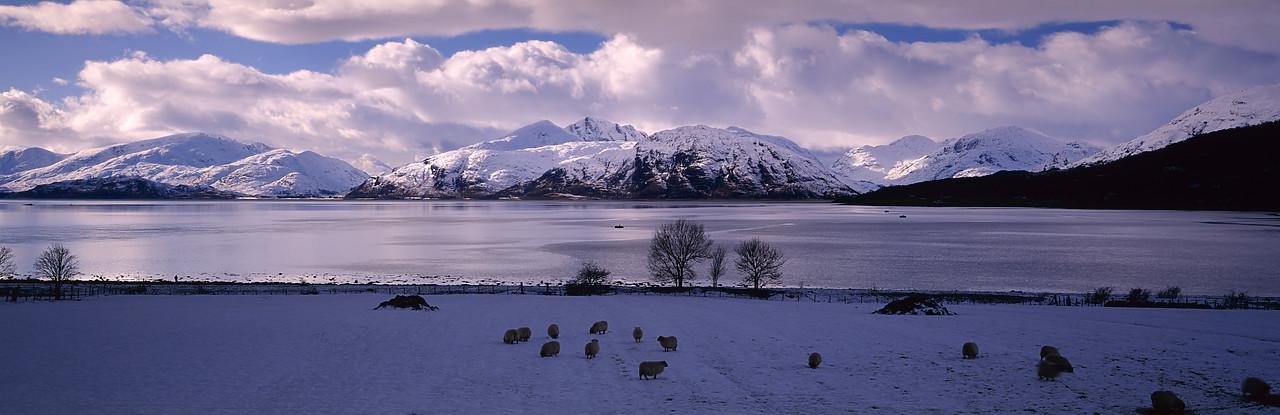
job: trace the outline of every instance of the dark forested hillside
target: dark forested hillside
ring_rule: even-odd
[[[983,177],[939,180],[884,188],[876,191],[841,199],[841,203],[871,205],[959,206],[1015,206],[1081,208],[1241,210],[1280,211],[1280,121],[1265,124],[1219,131],[1194,137],[1158,150],[1139,154],[1101,165],[1037,173],[1006,171]]]

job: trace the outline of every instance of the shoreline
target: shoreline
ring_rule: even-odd
[[[578,296],[659,295],[720,298],[744,298],[768,301],[820,302],[853,304],[884,303],[913,294],[919,294],[938,299],[946,304],[1022,304],[1027,305],[1197,309],[1243,309],[1280,310],[1280,297],[1246,296],[1234,300],[1227,296],[1183,295],[1175,299],[1157,299],[1138,304],[1126,303],[1124,294],[1114,294],[1106,304],[1086,300],[1089,293],[957,290],[900,290],[840,288],[768,287],[757,290],[743,287],[705,286],[669,287],[646,284],[593,286],[584,293],[581,288],[563,284],[482,284],[322,283],[210,281],[104,281],[72,280],[64,283],[64,299],[77,300],[93,297],[124,295],[323,295],[369,293],[391,295],[418,295],[491,294],[557,296]],[[53,299],[51,283],[41,280],[0,280],[0,302],[41,301]]]

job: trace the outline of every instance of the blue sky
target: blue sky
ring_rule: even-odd
[[[321,0],[265,3],[247,0],[82,0],[50,2],[5,2],[0,7],[0,91],[0,146],[40,146],[62,152],[189,131],[203,131],[287,148],[312,150],[352,160],[368,153],[395,165],[499,135],[543,118],[564,125],[586,116],[601,117],[652,132],[683,125],[739,126],[761,133],[785,136],[819,152],[835,153],[863,144],[883,144],[905,135],[922,134],[940,140],[1013,123],[1060,138],[1114,145],[1150,131],[1198,103],[1244,88],[1280,82],[1280,8],[1268,1],[1182,2],[1013,2],[1002,0],[955,2],[804,1],[716,0],[642,3],[617,0],[382,2]]]

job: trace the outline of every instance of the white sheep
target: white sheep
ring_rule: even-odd
[[[600,348],[599,343],[597,339],[593,339],[593,340],[585,345],[585,354],[587,359],[591,359],[595,357],[599,352]]]
[[[1174,393],[1170,391],[1156,391],[1151,394],[1151,398],[1153,413],[1182,413],[1185,409],[1185,403]]]
[[[820,354],[816,352],[812,352],[808,357],[808,364],[810,368],[815,369],[821,364],[822,358]]]
[[[664,351],[669,351],[676,350],[677,346],[677,341],[676,337],[672,336],[659,336],[657,339],[660,344],[664,349]]]
[[[547,332],[550,338],[555,339],[557,339],[559,335],[559,329],[558,325],[554,324],[552,324],[548,327]]]
[[[641,362],[639,366],[639,373],[642,380],[647,376],[651,377],[655,380],[657,375],[663,372],[668,365],[666,361],[648,361],[644,362]]]
[[[962,352],[963,358],[976,358],[979,352],[978,346],[972,342],[967,342],[962,345]]]
[[[518,342],[519,336],[517,330],[513,329],[508,329],[504,334],[503,339],[504,343],[510,344],[514,344]]]
[[[560,343],[557,341],[550,341],[542,345],[540,352],[540,357],[557,356],[560,350]]]
[[[521,327],[517,330],[518,334],[518,340],[523,342],[527,342],[531,337],[532,333],[530,327]]]
[[[635,327],[633,330],[633,337],[635,341],[635,342],[639,343],[641,340],[643,336],[643,330],[639,327]]]
[[[1271,387],[1264,381],[1255,377],[1250,377],[1244,380],[1242,391],[1243,390],[1244,395],[1251,397],[1259,397],[1268,395]]]
[[[1041,359],[1043,359],[1049,355],[1060,355],[1059,351],[1055,347],[1046,345],[1041,348],[1040,355]]]
[[[608,325],[607,321],[598,321],[592,325],[590,330],[590,334],[603,334],[608,330]]]

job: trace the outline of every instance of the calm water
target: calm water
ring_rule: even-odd
[[[439,201],[287,201],[95,202],[0,201],[0,245],[14,248],[19,273],[30,273],[34,257],[52,242],[63,242],[79,257],[86,276],[254,281],[376,281],[422,283],[563,281],[571,277],[582,260],[593,260],[605,266],[618,281],[648,281],[644,263],[648,239],[657,225],[680,217],[702,222],[717,243],[727,246],[755,236],[782,249],[787,257],[784,285],[844,288],[1083,292],[1099,286],[1160,289],[1175,284],[1188,294],[1221,295],[1234,288],[1255,295],[1280,296],[1280,215],[1243,212],[1109,211],[1002,208],[889,208],[855,207],[818,203]],[[739,277],[733,270],[721,283],[737,284]],[[707,284],[705,263],[697,284]]]

